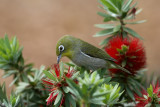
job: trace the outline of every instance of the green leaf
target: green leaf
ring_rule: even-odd
[[[65,107],[70,107],[69,98],[68,99],[67,95],[65,95]]]
[[[67,93],[69,92],[68,88],[64,86],[62,87],[64,92]]]
[[[15,56],[14,57],[14,62],[17,62],[20,56],[22,55],[23,47],[21,47],[17,52]]]
[[[5,73],[3,76],[3,78],[9,77],[10,76],[16,73],[18,73],[18,71],[16,70],[9,70],[6,72]]]
[[[0,101],[3,102],[3,100],[7,100],[6,90],[5,83],[1,84],[3,85],[0,85]]]
[[[10,50],[11,50],[10,42],[7,35],[6,34],[4,39],[5,43]]]
[[[122,47],[122,51],[125,52],[129,51],[128,50],[128,46],[124,45]]]
[[[110,0],[118,10],[119,11],[121,11],[121,4],[122,0]]]
[[[134,1],[132,0],[128,0],[125,5],[124,4],[122,8],[124,11],[128,11],[129,9],[130,4]]]
[[[133,86],[134,88],[134,92],[140,96],[142,96],[142,94],[140,90],[135,86]]]
[[[101,0],[102,4],[107,7],[110,11],[117,14],[119,11],[119,9],[109,0]]]
[[[105,22],[112,21],[110,20],[115,21],[116,21],[118,20],[114,17],[106,13],[98,12],[97,14],[105,18],[104,21]]]
[[[122,12],[121,19],[124,19],[127,15],[128,12]]]
[[[55,105],[57,105],[61,100],[63,96],[61,91],[59,91],[58,96],[57,96],[55,101],[54,104]]]
[[[128,38],[128,34],[127,36],[128,33],[127,32],[123,32],[123,38]]]
[[[107,29],[112,28],[116,27],[115,26],[114,24],[95,24],[95,27]]]
[[[17,42],[17,38],[15,36],[12,40],[12,45],[11,46],[13,50],[14,53],[16,53],[17,49],[18,48],[20,47],[16,45],[19,44]]]
[[[99,84],[95,84],[90,91],[90,96],[92,97],[95,92],[97,91],[98,85]]]
[[[94,98],[99,97],[101,97],[111,92],[109,91],[104,91],[106,92],[103,92],[99,93],[101,92],[95,93],[93,95]]]
[[[3,104],[7,107],[8,107],[9,104],[8,104],[7,100],[3,100]]]
[[[125,31],[130,34],[134,37],[141,39],[143,39],[141,36],[131,29],[126,27],[124,27],[124,31]]]
[[[141,21],[129,22],[125,22],[125,24],[138,24],[146,22],[146,20],[141,20]]]
[[[140,10],[137,10],[135,14],[137,15],[137,14],[141,13],[143,9],[138,9]]]
[[[126,0],[121,0],[121,5],[123,6],[125,4]]]
[[[71,94],[68,94],[69,101],[72,106],[75,107],[76,107],[76,102],[73,98]]]
[[[115,1],[117,6],[120,11],[121,11],[122,6],[122,2],[125,0],[113,0]]]
[[[66,78],[68,85],[72,88],[70,89],[74,91],[71,92],[77,92],[72,94],[76,94],[78,98],[79,97],[83,97],[83,95],[80,88],[79,88],[77,84],[74,84],[76,83],[72,81],[74,80],[71,80],[67,78]]]
[[[82,88],[81,88],[83,95],[87,95],[87,92],[88,88],[86,84],[82,84]]]
[[[70,62],[66,62],[65,64],[71,67],[75,67],[75,65],[74,64]]]
[[[104,22],[115,21],[116,21],[116,19],[108,18],[104,18]]]
[[[130,78],[128,78],[129,80],[130,81],[135,84],[136,84],[137,87],[141,87],[143,90],[144,88],[141,83],[140,84],[137,80]]]
[[[112,64],[111,68],[118,69],[119,69],[129,74],[131,74],[130,71],[129,71],[126,69],[122,67],[121,66],[111,62],[109,63],[113,63]]]
[[[121,67],[125,67],[127,62],[126,60],[123,60],[121,65],[123,66]]]
[[[112,78],[113,77],[108,77],[104,79],[104,83],[109,83],[109,82]]]
[[[140,90],[143,89],[141,87],[134,82],[133,82],[130,80],[128,80],[131,85],[130,85],[133,89],[134,92],[140,96],[142,96],[142,94]]]
[[[94,98],[90,99],[90,102],[94,104],[101,105],[102,106],[103,105],[104,107],[105,103],[104,105],[103,100],[106,98],[104,97],[96,97],[98,98]]]
[[[148,99],[147,95],[143,95],[144,98],[147,99]]]
[[[113,31],[113,27],[112,29],[106,29],[99,32],[94,35],[94,37],[106,36],[114,33]]]
[[[115,36],[111,36],[105,39],[101,42],[100,41],[99,45],[106,45],[110,39],[111,39]]]
[[[75,72],[71,78],[72,80],[78,77],[79,73],[80,72],[76,72],[76,74]]]
[[[14,107],[19,107],[17,106],[21,104],[19,104],[20,102],[20,98],[19,95],[16,99],[16,101],[14,105]]]
[[[90,77],[92,85],[95,81],[97,76],[97,72],[93,72]]]
[[[119,21],[117,19],[111,16],[104,18],[104,22],[113,21]]]
[[[147,88],[147,91],[149,95],[149,97],[152,97],[153,95],[153,88],[151,84],[149,88]]]
[[[135,18],[133,14],[130,15],[125,18],[125,20],[134,19]],[[136,11],[135,15],[139,14],[142,10],[143,9],[140,9]]]
[[[135,8],[138,3],[139,2],[135,2],[134,4],[130,6],[130,10],[131,9]]]
[[[108,9],[108,14],[112,16],[113,17],[118,18],[116,17],[120,15],[118,13],[116,14],[113,9],[109,8]]]
[[[132,100],[135,100],[133,93],[129,88],[127,85],[126,88],[127,93]]]
[[[63,77],[64,67],[64,65],[62,61],[60,62],[60,81],[62,78],[61,77]]]
[[[56,81],[56,79],[53,75],[53,73],[52,75],[49,71],[45,70],[42,72],[50,79],[54,81]]]
[[[118,88],[118,84],[116,84],[113,89],[110,95],[111,99],[113,97],[116,92]]]
[[[14,80],[10,83],[9,87],[10,85],[10,87],[18,81],[19,77],[18,75],[15,79],[14,77]]]
[[[106,13],[98,12],[97,13],[97,14],[103,17],[109,17],[111,16]]]
[[[29,80],[28,81],[29,77],[28,79],[27,76],[26,72],[25,72],[20,75],[21,77],[23,82],[28,82]]]
[[[35,69],[36,71],[34,77],[35,80],[41,80],[44,76],[45,75],[41,73],[43,73],[43,70],[45,70],[45,66],[41,65],[40,68],[40,70]]]
[[[117,32],[120,31],[121,25],[117,25],[113,30],[113,32]]]

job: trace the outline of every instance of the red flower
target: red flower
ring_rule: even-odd
[[[150,99],[148,96],[148,92],[147,94],[146,90],[142,90],[141,94],[142,92],[142,97],[141,97],[136,94],[134,96],[136,101],[138,101],[138,104],[137,102],[136,107],[145,107],[145,105],[147,105],[149,103]],[[146,96],[146,98],[143,97]]]
[[[52,92],[51,92],[47,100],[47,105],[53,104],[52,103],[56,98],[58,94],[58,93],[54,95],[54,91]]]
[[[52,103],[57,97],[59,93],[54,94],[56,93],[53,91],[53,93],[52,91],[47,99],[47,105],[51,105]],[[65,101],[64,96],[63,96],[61,101],[60,106],[63,105]]]
[[[153,86],[153,93],[158,93],[160,88],[159,84],[158,80],[156,86],[155,85],[151,85]],[[158,94],[159,96],[160,94],[160,93]]]
[[[116,63],[130,71],[133,74],[135,74],[137,70],[141,70],[140,69],[145,67],[146,63],[146,57],[143,45],[142,44],[139,40],[140,39],[134,38],[128,39],[126,38],[124,39],[118,36],[115,37],[109,41],[109,44],[105,47],[105,51],[112,57],[118,61],[114,62]],[[113,73],[121,72],[121,70],[117,69],[111,69],[109,70]]]
[[[73,68],[72,70],[70,70],[70,66],[66,75],[65,73],[65,75],[66,77],[71,78],[74,72]]]
[[[47,105],[51,105],[54,100],[55,102],[55,100],[57,97],[59,93],[59,91],[63,92],[62,93],[62,97],[61,102],[59,106],[63,105],[65,101],[65,100],[64,96],[65,98],[63,91],[60,90],[62,90],[62,87],[68,86],[67,82],[66,84],[66,79],[64,78],[68,77],[66,78],[71,78],[73,75],[75,71],[72,69],[71,71],[70,66],[67,73],[66,72],[62,73],[64,74],[60,76],[60,72],[61,72],[58,64],[55,64],[54,67],[53,66],[49,72],[54,76],[52,77],[54,77],[56,81],[53,80],[49,78],[46,78],[42,79],[42,81],[46,86],[51,93],[50,93],[48,98],[47,99]],[[73,80],[76,82],[76,79]],[[55,74],[57,75],[54,75]]]
[[[57,77],[59,77],[60,73],[59,65],[58,64],[54,64],[55,72]]]
[[[149,105],[149,103],[154,105],[155,104],[160,104],[160,101],[157,100],[160,98],[160,92],[159,88],[160,90],[159,82],[157,82],[156,86],[154,85],[152,85],[153,89],[153,93],[151,97],[149,94],[150,92],[147,93],[146,90],[142,90],[141,94],[142,92],[142,96],[141,97],[136,94],[134,95],[135,99],[138,103],[137,102],[136,107],[145,107],[148,103]]]

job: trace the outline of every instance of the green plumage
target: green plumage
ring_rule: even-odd
[[[111,57],[104,51],[84,41],[80,39],[70,36],[63,36],[58,42],[56,48],[56,53],[58,57],[58,62],[61,57],[65,56],[72,60],[73,62],[79,66],[80,66],[84,67],[88,69],[95,70],[101,68],[107,68],[109,67],[118,68],[127,72],[128,72],[127,70],[121,67],[115,63],[114,62],[115,60]],[[62,46],[65,49],[61,50]]]
[[[80,47],[82,52],[83,52],[88,55],[92,57],[103,59],[107,61],[115,61],[115,59],[114,59],[104,51],[86,42],[79,39],[79,40],[83,42],[83,45]]]
[[[80,39],[70,36],[65,36],[63,37],[58,41],[56,49],[57,55],[59,54],[58,46],[63,45],[67,51],[67,49],[68,49],[72,50],[73,48],[76,52],[77,49],[81,49],[81,51],[90,56],[97,58],[104,59],[108,61],[114,61],[116,60],[111,57],[104,51],[84,41]]]

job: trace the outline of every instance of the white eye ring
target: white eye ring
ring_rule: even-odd
[[[59,46],[59,50],[60,52],[64,51],[64,46],[62,45]]]

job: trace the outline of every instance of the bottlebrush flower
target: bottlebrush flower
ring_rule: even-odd
[[[147,90],[146,92],[146,90],[142,90],[141,94],[142,92],[142,96],[138,96],[137,94],[133,95],[135,96],[135,99],[138,103],[137,102],[136,107],[143,107],[147,106],[147,105],[152,107],[153,106],[154,107],[154,105],[159,104],[160,104],[160,99],[159,101],[160,97],[160,89],[159,82],[157,82],[156,86],[152,85],[150,85],[150,86]]]
[[[146,63],[146,57],[144,48],[142,44],[139,39],[135,38],[126,39],[128,38],[126,38],[124,39],[118,36],[115,37],[109,41],[108,45],[105,47],[105,51],[112,57],[118,61],[114,62],[116,63],[128,70],[133,74],[135,74],[137,70],[141,70],[140,69],[145,67]],[[118,69],[117,69],[111,69],[109,70],[113,73],[117,73],[122,71]]]
[[[42,79],[43,85],[44,83],[50,92],[49,97],[47,99],[47,105],[51,105],[53,101],[55,101],[58,96],[60,97],[60,99],[58,98],[59,100],[57,104],[58,104],[58,106],[64,105],[65,99],[65,93],[67,93],[66,90],[67,90],[66,88],[68,85],[66,81],[66,78],[70,78],[75,81],[76,84],[77,82],[75,78],[78,73],[77,72],[76,74],[74,69],[70,69],[70,66],[67,72],[64,71],[64,68],[60,70],[60,68],[58,64],[55,64],[54,67],[52,67],[49,71],[47,70],[48,71],[43,71],[44,73],[47,77],[48,78],[44,78]],[[61,69],[63,66],[64,65],[61,65]]]

